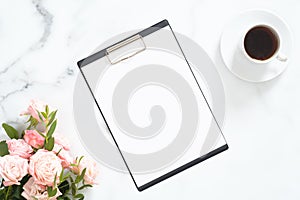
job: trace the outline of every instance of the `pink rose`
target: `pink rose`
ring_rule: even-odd
[[[40,121],[40,120],[37,110],[42,111],[46,110],[45,109],[45,104],[42,102],[38,100],[31,100],[30,103],[29,108],[28,106],[27,111],[22,112],[21,115],[31,115],[31,116],[39,121]]]
[[[24,140],[30,145],[35,148],[39,148],[43,147],[44,143],[44,137],[43,137],[35,130],[25,130]]]
[[[73,167],[72,170],[74,173],[79,174],[86,168],[85,177],[84,175],[84,180],[86,184],[95,184],[96,180],[97,177],[99,173],[99,168],[98,170],[97,164],[96,162],[85,157],[83,157],[80,162],[78,166],[77,167]]]
[[[66,137],[63,136],[63,135],[56,133],[54,134],[55,142],[55,143],[60,145],[66,150],[70,150],[70,144]]]
[[[7,140],[6,142],[8,146],[8,148],[10,155],[17,155],[23,158],[24,158],[28,159],[33,151],[33,150],[30,145],[29,145],[22,139],[10,139],[12,140]]]
[[[38,199],[39,200],[56,200],[58,196],[59,196],[62,194],[58,189],[55,196],[49,198],[48,195],[48,193],[46,189],[46,186],[36,184],[34,180],[35,179],[31,177],[26,183],[23,187],[24,191],[23,190],[22,195],[25,199],[30,200],[34,200]]]
[[[16,155],[7,155],[5,156],[0,158],[0,174],[4,179],[4,183],[3,181],[4,186],[16,185],[20,185],[20,182],[25,175],[27,175],[28,171],[28,160],[20,157]]]
[[[45,185],[49,186],[53,186],[53,183],[56,175],[57,184],[59,181],[59,176],[62,170],[61,160],[57,157],[55,153],[51,151],[47,151],[43,149],[39,149],[34,155],[30,157],[29,168],[29,173],[34,179],[37,184]]]
[[[69,168],[71,163],[73,162],[73,158],[71,157],[70,153],[63,148],[63,146],[56,144],[55,144],[53,149],[52,151],[60,158],[63,168]]]

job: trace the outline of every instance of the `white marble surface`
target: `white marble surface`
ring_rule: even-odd
[[[39,98],[58,108],[59,125],[58,129],[69,137],[73,145],[73,153],[88,155],[81,145],[75,129],[72,110],[73,88],[78,73],[76,61],[88,55],[101,43],[112,36],[122,32],[138,28],[144,28],[165,18],[169,20],[174,29],[192,38],[203,47],[214,61],[224,82],[226,97],[226,120],[224,131],[230,147],[228,151],[152,188],[141,193],[137,192],[129,176],[115,172],[101,165],[100,184],[87,193],[87,199],[200,199],[237,199],[270,199],[275,200],[284,199],[295,200],[300,198],[300,129],[298,125],[300,121],[300,94],[299,90],[300,62],[298,58],[300,53],[300,27],[299,23],[300,13],[300,2],[296,0],[282,1],[278,0],[268,1],[253,0],[249,1],[221,1],[211,0],[161,1],[155,0],[143,1],[52,0],[39,1],[9,0],[0,1],[0,122],[22,122],[18,115],[27,105],[30,99]],[[242,81],[231,74],[223,64],[219,51],[219,38],[226,23],[235,15],[245,10],[255,8],[268,9],[278,14],[288,23],[294,36],[294,56],[285,72],[278,78],[266,83],[255,84]]]

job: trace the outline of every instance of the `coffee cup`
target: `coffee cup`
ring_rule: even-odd
[[[242,42],[242,50],[244,55],[252,62],[260,64],[268,63],[273,60],[278,60],[281,62],[285,62],[289,59],[280,52],[281,42],[280,37],[278,33],[274,28],[269,25],[263,24],[258,24],[256,25],[250,27],[252,28],[247,29],[243,35]]]

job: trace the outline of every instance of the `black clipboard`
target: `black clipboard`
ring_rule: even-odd
[[[77,63],[81,73],[91,93],[118,150],[138,191],[142,191],[180,172],[228,149],[227,143],[196,77],[191,65],[185,55],[168,21],[164,20],[156,24],[118,42],[81,60]],[[177,131],[162,131],[162,127],[172,127],[167,125],[158,122],[155,125],[155,120],[160,119],[164,114],[163,110],[155,105],[149,110],[152,124],[139,127],[131,122],[129,114],[123,114],[129,111],[129,103],[124,103],[130,97],[127,93],[131,92],[127,87],[133,88],[134,84],[144,85],[149,83],[148,93],[139,95],[145,99],[139,104],[139,108],[134,111],[144,110],[143,102],[147,104],[152,98],[156,100],[160,98],[160,93],[149,97],[150,91],[155,91],[155,87],[163,86],[164,89],[169,90],[178,96],[179,100],[186,98],[181,104],[181,126],[189,127],[185,129],[179,128],[178,135],[173,140],[160,151],[149,154],[145,153],[147,149],[139,156],[134,156],[128,152],[128,147],[132,152],[136,149],[138,154],[140,150],[148,145],[151,150],[152,146],[149,141],[153,141],[153,147],[158,143],[155,139],[159,133],[163,134],[167,137]],[[208,141],[211,133],[219,135],[218,139],[214,139],[204,150],[201,145]],[[146,144],[134,146],[133,139]],[[130,138],[129,142],[122,140],[123,134]],[[157,48],[158,44],[164,44],[166,48]],[[209,131],[205,131],[205,127],[209,127]],[[155,135],[150,132],[159,132]],[[193,86],[189,90],[188,85]],[[187,81],[186,85],[183,81]]]

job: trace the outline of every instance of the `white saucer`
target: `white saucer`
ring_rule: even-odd
[[[252,82],[262,82],[270,80],[280,75],[286,68],[291,57],[292,47],[292,36],[290,31],[286,23],[280,18],[276,15],[268,11],[260,10],[250,10],[252,11],[247,11],[235,17],[225,28],[221,37],[220,44],[220,49],[223,60],[228,69],[234,74],[241,79]],[[275,59],[268,63],[264,64],[257,64],[252,62],[243,54],[241,46],[241,42],[243,38],[243,33],[252,27],[258,24],[265,24],[269,25],[278,31],[280,37],[281,45],[280,50],[280,54],[284,55],[289,59],[285,62],[280,61]]]

